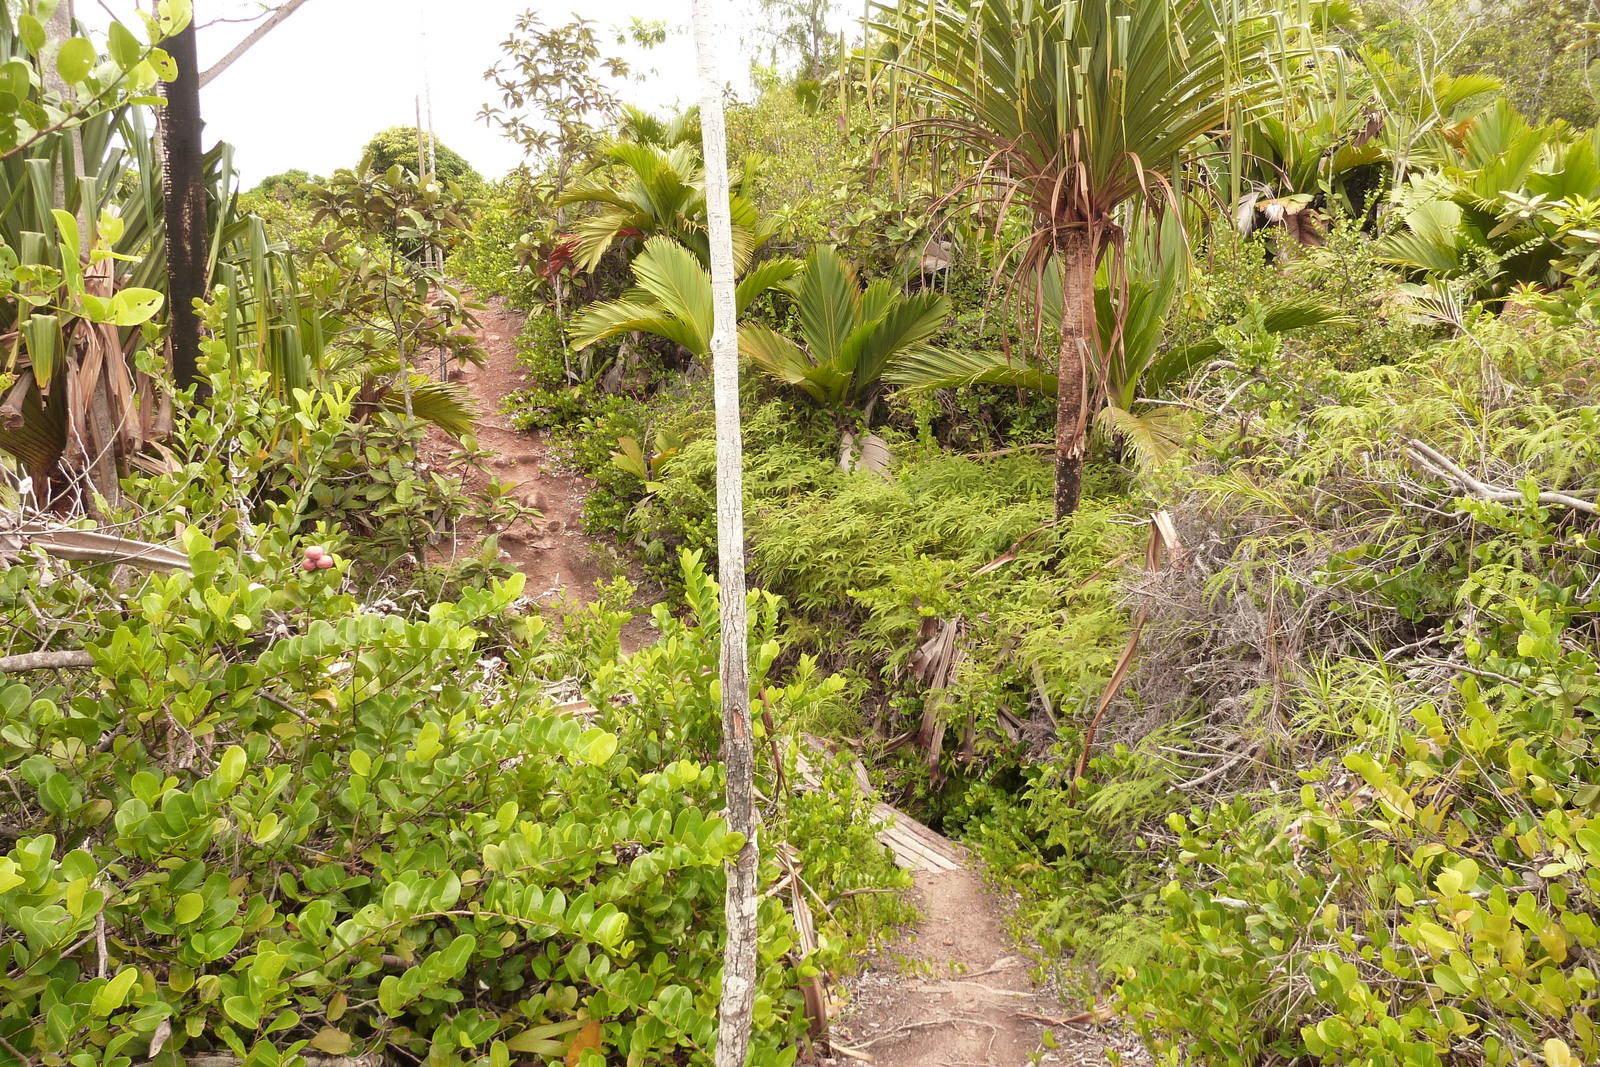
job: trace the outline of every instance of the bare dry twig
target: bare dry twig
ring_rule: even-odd
[[[43,651],[0,657],[0,674],[13,673],[21,673],[39,670],[92,667],[95,661],[89,652],[80,650],[68,650],[66,651]]]
[[[1478,499],[1494,502],[1513,503],[1524,501],[1525,496],[1522,490],[1492,485],[1477,478],[1432,447],[1415,439],[1408,439],[1405,449],[1407,456],[1420,467],[1457,484]],[[1563,506],[1593,515],[1600,515],[1600,506],[1567,492],[1539,492],[1536,498],[1538,504]],[[1576,490],[1585,495],[1594,495],[1594,490]]]

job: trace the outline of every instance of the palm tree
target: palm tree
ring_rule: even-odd
[[[963,146],[978,165],[968,184],[991,191],[1001,204],[1027,208],[1034,222],[1017,278],[1041,279],[1054,258],[1064,280],[1057,365],[1056,514],[1065,517],[1078,505],[1094,368],[1104,359],[1095,342],[1094,283],[1098,263],[1121,244],[1121,208],[1140,202],[1158,213],[1177,204],[1182,166],[1197,138],[1230,124],[1237,129],[1243,113],[1300,50],[1292,49],[1283,24],[1281,0],[1243,0],[1227,5],[1187,0],[1102,0],[1041,5],[1032,0],[901,0],[899,7],[883,7],[880,28],[897,48],[898,64],[928,116],[910,121],[911,134]]]
[[[1448,146],[1452,159],[1425,179],[1415,178],[1399,194],[1405,228],[1384,238],[1376,247],[1376,258],[1423,280],[1455,281],[1478,301],[1502,301],[1520,284],[1532,284],[1551,290],[1564,284],[1562,265],[1566,250],[1540,215],[1557,204],[1588,204],[1600,197],[1600,141],[1593,130],[1574,137],[1563,122],[1533,126],[1502,97],[1471,121],[1459,146]]]
[[[712,277],[692,252],[667,238],[658,236],[648,240],[633,265],[637,286],[623,293],[619,300],[589,305],[572,323],[570,334],[574,348],[579,350],[606,339],[636,330],[672,340],[698,359],[710,356],[714,323]],[[797,274],[802,267],[797,261],[784,259],[765,261],[751,270],[736,286],[736,310],[742,313],[755,298]]]
[[[1178,346],[1163,346],[1168,318],[1192,267],[1177,216],[1168,214],[1160,226],[1136,226],[1126,240],[1122,284],[1113,287],[1108,263],[1100,265],[1094,296],[1097,351],[1106,353],[1099,368],[1106,402],[1097,419],[1104,430],[1125,440],[1140,461],[1158,467],[1178,448],[1177,408],[1152,398],[1190,373],[1195,367],[1222,354],[1224,345],[1214,338]],[[968,351],[924,346],[898,355],[883,376],[887,382],[915,389],[949,388],[982,383],[1008,386],[1058,397],[1058,376],[1027,359],[994,351]],[[1259,326],[1264,333],[1279,334],[1327,324],[1352,322],[1334,304],[1307,296],[1277,300],[1260,309]],[[1053,270],[1044,275],[1040,303],[1043,318],[1059,319],[1063,295],[1060,274]]]
[[[798,387],[840,416],[847,408],[869,408],[878,395],[885,370],[898,358],[919,352],[944,323],[949,307],[944,296],[929,292],[903,296],[892,282],[879,278],[862,290],[855,267],[828,247],[818,247],[807,259],[803,275],[788,288],[796,302],[803,347],[766,326],[748,325],[740,331],[740,350],[767,374]]]
[[[653,145],[669,149],[682,144],[698,145],[702,136],[699,105],[695,105],[667,116],[662,116],[636,106],[624,104],[620,110],[615,136],[618,141]]]
[[[671,147],[622,140],[605,149],[603,155],[611,165],[577,182],[555,201],[558,207],[580,204],[596,208],[595,212],[578,220],[571,232],[577,243],[573,254],[574,266],[583,271],[594,271],[607,251],[620,243],[634,246],[655,236],[665,236],[692,250],[703,265],[709,266],[710,256],[706,217],[705,175],[696,146],[684,142]],[[759,220],[754,205],[735,191],[728,194],[736,269],[742,269],[753,252],[772,235],[773,229]]]

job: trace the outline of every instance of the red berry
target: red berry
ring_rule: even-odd
[[[314,571],[319,568],[317,563],[314,559],[308,558],[302,562],[302,568],[307,571]]]
[[[316,566],[321,569],[330,569],[335,565],[335,561],[332,557],[324,556],[316,560]]]
[[[310,546],[305,549],[305,556],[309,559],[317,559],[327,556],[326,550],[319,546]]]

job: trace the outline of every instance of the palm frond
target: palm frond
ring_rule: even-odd
[[[885,381],[913,389],[953,388],[978,384],[1006,385],[1053,396],[1057,393],[1058,382],[1055,373],[1023,361],[1009,360],[998,352],[939,349],[923,346],[903,353],[891,363],[884,374]]]
[[[1119,405],[1111,404],[1102,409],[1099,416],[1100,424],[1105,431],[1120,438],[1131,447],[1140,466],[1151,469],[1163,466],[1181,449],[1184,431],[1182,410],[1171,406],[1154,408],[1146,412],[1137,414]]]
[[[819,247],[807,258],[804,273],[795,291],[801,334],[816,363],[831,363],[838,359],[847,338],[859,323],[861,296],[854,268],[846,262],[831,248]]]
[[[647,241],[644,250],[634,263],[634,272],[640,287],[648,291],[659,305],[672,316],[687,323],[697,335],[709,341],[713,327],[712,294],[709,276],[698,260],[684,247],[665,238],[657,237]]]

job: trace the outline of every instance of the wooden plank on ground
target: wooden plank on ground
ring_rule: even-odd
[[[872,810],[873,819],[884,827],[876,836],[878,841],[893,852],[897,866],[915,872],[936,873],[961,869],[965,863],[964,851],[946,838],[911,817],[879,800]],[[798,756],[798,773],[809,788],[821,788],[821,776],[804,752]],[[828,754],[819,739],[808,736],[805,740],[809,746],[823,755]],[[857,760],[854,767],[858,782],[867,783],[865,771]],[[872,796],[869,782],[863,786],[864,794]]]

